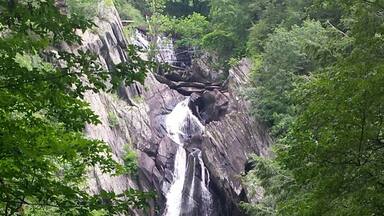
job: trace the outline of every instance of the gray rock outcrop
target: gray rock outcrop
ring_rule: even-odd
[[[205,126],[205,132],[202,136],[190,137],[191,148],[196,147],[201,149],[203,160],[210,174],[209,189],[213,197],[215,215],[226,215],[231,216],[242,215],[238,206],[239,200],[247,200],[240,177],[251,154],[266,154],[270,140],[263,126],[248,115],[248,105],[238,92],[240,88],[247,80],[250,63],[245,59],[237,67],[229,71],[229,76],[224,89],[223,82],[216,83],[218,74],[207,74],[209,82],[201,82],[201,78],[172,80],[166,77],[149,73],[143,86],[136,83],[127,87],[122,87],[117,95],[102,92],[97,94],[89,92],[84,96],[100,119],[102,124],[96,125],[88,125],[84,128],[88,138],[104,140],[111,147],[114,159],[122,163],[126,148],[136,151],[138,158],[138,165],[139,169],[137,175],[126,175],[114,177],[104,174],[96,167],[89,169],[89,191],[96,194],[101,190],[120,192],[128,188],[135,188],[147,191],[155,191],[158,197],[150,203],[151,208],[146,211],[133,210],[131,215],[161,215],[164,210],[165,202],[165,195],[171,183],[176,150],[177,146],[167,135],[164,120],[165,116],[171,112],[176,105],[190,94],[191,100],[189,107]],[[104,64],[105,68],[111,68],[115,64],[128,60],[124,50],[128,42],[124,37],[121,22],[116,10],[112,7],[102,9],[100,18],[95,22],[99,27],[96,32],[88,31],[82,35],[83,41],[83,49],[88,49],[98,54],[100,62]],[[189,70],[210,70],[199,67],[193,63]],[[138,33],[136,40],[145,40],[145,36]],[[118,120],[114,122],[110,121],[112,117]],[[181,89],[188,93],[183,94]]]

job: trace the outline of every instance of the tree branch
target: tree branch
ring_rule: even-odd
[[[349,37],[346,33],[342,31],[335,26],[328,20],[325,22],[330,25],[333,29],[342,34],[343,36],[348,37]]]

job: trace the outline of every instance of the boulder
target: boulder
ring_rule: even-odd
[[[210,91],[206,90],[200,94],[194,94],[192,99],[189,105],[192,111],[204,124],[208,124],[210,122],[219,120],[227,113],[229,101],[226,95],[215,88],[214,90]]]

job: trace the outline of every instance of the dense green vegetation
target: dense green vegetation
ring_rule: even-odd
[[[137,10],[132,1],[126,0],[67,0],[66,3],[68,4],[69,12],[72,14],[78,14],[85,15],[87,19],[92,19],[98,16],[100,10],[105,7],[109,7],[113,5],[116,7],[122,20],[129,20],[133,21],[132,27],[136,27],[145,25],[145,21],[144,17],[138,9]]]
[[[376,0],[361,1],[357,0],[260,0],[256,1],[224,0],[211,0],[204,8],[163,18],[164,28],[180,40],[182,44],[203,50],[217,56],[225,64],[246,56],[254,61],[250,85],[245,94],[252,104],[252,112],[256,118],[263,120],[269,127],[274,138],[273,157],[269,159],[255,158],[255,169],[245,178],[251,190],[256,191],[258,186],[264,187],[264,199],[256,204],[243,204],[244,209],[251,215],[380,215],[384,212],[384,136],[383,131],[384,61],[384,2]],[[168,4],[167,9],[171,8],[172,4]]]
[[[14,1],[0,1],[0,174],[0,215],[109,215],[121,212],[128,212],[130,207],[144,208],[149,194],[130,189],[121,194],[105,191],[95,195],[88,194],[85,182],[86,172],[89,167],[97,166],[102,172],[114,175],[124,174],[133,166],[120,165],[112,159],[110,150],[106,144],[100,141],[86,139],[82,133],[85,123],[99,124],[98,118],[83,99],[85,91],[113,91],[123,83],[128,85],[135,81],[143,82],[147,70],[151,64],[140,59],[132,46],[128,51],[130,61],[120,64],[110,71],[105,71],[98,62],[96,56],[87,51],[80,51],[76,54],[52,49],[64,42],[71,44],[81,44],[81,39],[74,30],[84,30],[94,27],[93,23],[73,13],[69,17],[60,13],[53,0],[27,0]],[[112,89],[106,86],[107,79],[112,83]]]
[[[271,161],[257,159],[255,179],[264,187],[268,202],[263,202],[256,206],[246,206],[256,215],[380,215],[383,211],[383,150],[384,144],[382,118],[383,98],[384,71],[382,65],[383,56],[383,8],[379,2],[359,1],[310,1],[296,9],[297,13],[304,11],[301,21],[292,26],[286,24],[292,19],[288,14],[265,40],[261,40],[263,45],[259,50],[258,66],[254,72],[254,86],[249,95],[253,102],[255,114],[270,124],[276,141],[275,148],[276,157]]]
[[[55,6],[53,0],[0,1],[0,213],[6,215],[108,215],[127,211],[131,207],[143,208],[148,194],[133,190],[118,194],[105,191],[96,195],[86,194],[85,174],[88,167],[97,166],[104,172],[115,175],[132,173],[136,168],[136,154],[127,148],[123,165],[111,160],[111,152],[104,142],[84,138],[82,131],[86,123],[98,124],[97,117],[82,99],[85,91],[113,91],[120,85],[144,80],[146,71],[151,64],[140,59],[132,46],[128,51],[130,61],[116,66],[114,70],[104,71],[93,54],[88,52],[71,53],[52,50],[61,43],[80,44],[80,37],[74,33],[76,29],[84,30],[95,27],[92,22],[78,15],[85,14],[89,20],[98,15],[100,1],[106,6],[115,4],[122,18],[135,21],[134,26],[145,26],[150,36],[166,33],[174,36],[180,46],[192,47],[197,52],[209,52],[221,67],[226,68],[241,58],[248,57],[254,62],[251,80],[244,93],[251,103],[253,115],[267,124],[274,139],[273,152],[269,158],[254,157],[255,167],[244,179],[250,191],[258,192],[261,185],[264,197],[257,203],[241,203],[244,210],[251,215],[352,215],[382,215],[384,211],[384,60],[384,3],[379,0],[141,0],[68,0],[70,16],[62,15]],[[111,127],[117,126],[118,120],[114,113],[109,113],[108,118]],[[112,89],[105,86],[108,79],[112,84]],[[85,77],[90,82],[82,82]]]

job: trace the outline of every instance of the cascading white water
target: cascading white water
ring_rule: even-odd
[[[156,53],[156,60],[162,63],[173,64],[178,61],[177,60],[177,59],[174,46],[172,40],[166,37],[162,36],[158,36],[155,45],[157,46],[155,51]],[[130,38],[132,44],[133,44],[141,48],[147,52],[148,52],[152,51],[149,49],[154,49],[150,46],[152,46],[151,42],[149,42],[147,38],[144,34],[137,30],[136,29],[134,37]]]
[[[161,62],[172,64],[176,62],[177,60],[175,53],[173,44],[172,40],[165,37],[158,37],[156,42],[158,47],[157,54],[157,59]]]
[[[167,201],[165,215],[168,216],[179,216],[180,214],[182,202],[182,193],[184,185],[186,172],[186,153],[185,149],[181,146],[179,146],[177,150],[176,156],[175,159],[175,169],[173,175],[173,182],[166,196]]]
[[[195,177],[196,163],[197,157],[195,155],[198,151],[198,149],[194,149],[190,154],[189,156],[192,156],[192,160],[190,160],[190,164],[192,168],[192,172],[193,174],[191,182],[190,189],[188,193],[188,206],[193,206],[195,201],[194,201],[193,197],[195,186]]]
[[[207,179],[206,172],[207,172],[202,159],[200,150],[196,149],[189,154],[193,158],[191,166],[190,175],[192,175],[191,184],[187,193],[187,198],[186,203],[183,203],[183,190],[185,185],[187,173],[187,156],[186,151],[184,148],[184,143],[192,134],[201,133],[204,131],[204,127],[195,115],[194,116],[188,106],[189,98],[188,98],[176,105],[176,106],[170,114],[166,116],[165,123],[168,135],[174,142],[178,144],[178,148],[176,152],[174,165],[173,180],[169,190],[166,195],[166,208],[164,212],[164,216],[178,216],[194,207],[194,202],[193,197],[195,186],[195,164],[197,160],[201,170],[201,177],[202,179],[200,185],[202,202],[208,203],[208,209],[211,197],[208,189],[209,175]],[[182,206],[187,206],[187,208],[182,210]],[[209,212],[208,210],[204,210],[204,212]]]
[[[201,191],[202,205],[202,212],[206,213],[204,214],[206,215],[210,215],[212,199],[211,195],[208,188],[209,184],[210,176],[209,178],[209,173],[203,162],[202,157],[201,151],[199,149],[199,153],[198,157],[201,170],[201,175],[202,179],[201,184]]]
[[[193,205],[193,199],[191,199],[193,196],[193,191],[195,188],[195,180],[197,173],[195,173],[195,164],[197,160],[200,167],[201,173],[200,172],[201,177],[200,186],[201,203],[199,207],[200,208],[200,212],[198,212],[202,215],[207,216],[211,215],[211,209],[212,199],[211,194],[209,191],[209,173],[203,161],[202,157],[202,153],[200,149],[195,148],[190,154],[193,158],[192,172],[191,190],[190,190],[188,195],[190,204],[188,205]]]

